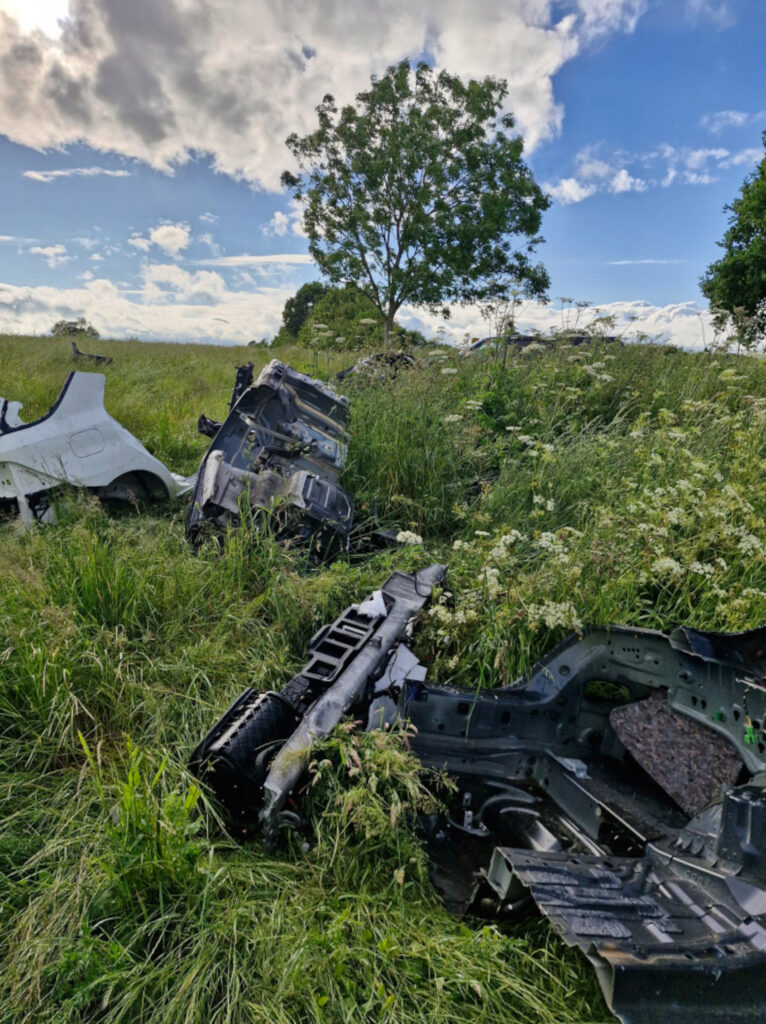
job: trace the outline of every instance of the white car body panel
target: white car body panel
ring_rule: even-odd
[[[69,376],[56,402],[44,416],[30,423],[22,423],[18,415],[21,404],[9,401],[5,407],[5,420],[0,437],[0,499],[16,499],[23,519],[33,518],[27,497],[63,484],[92,489],[102,493],[128,474],[138,474],[157,491],[159,482],[168,497],[176,497],[190,490],[190,481],[171,473],[164,464],[150,454],[136,438],[108,414],[104,406],[105,379],[104,374],[73,372]],[[116,486],[114,497],[130,497],[130,483]]]

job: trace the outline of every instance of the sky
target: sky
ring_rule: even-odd
[[[467,78],[489,75],[508,79],[507,107],[525,141],[525,159],[552,201],[541,226],[545,242],[536,252],[552,277],[549,305],[526,304],[518,314],[521,329],[573,325],[576,314],[568,301],[592,303],[578,312],[581,326],[598,313],[616,316],[617,329],[696,348],[713,338],[698,280],[717,255],[728,217],[724,208],[763,157],[766,124],[766,0],[312,0],[0,0],[0,332],[46,334],[57,319],[84,316],[106,337],[241,344],[277,333],[284,303],[302,283],[321,276],[309,257],[298,208],[279,184],[280,172],[293,166],[284,139],[316,127],[315,107],[327,92],[348,103],[388,66],[405,58],[422,59]],[[476,309],[455,307],[448,322],[417,309],[403,310],[399,321],[433,335],[441,325],[454,340],[488,333]]]

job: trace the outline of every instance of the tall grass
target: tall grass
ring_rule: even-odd
[[[420,534],[424,542],[307,572],[300,555],[244,528],[194,554],[183,539],[184,507],[165,504],[117,515],[82,495],[63,495],[57,525],[21,532],[11,523],[0,529],[0,1022],[232,1022],[581,1022],[609,1020],[589,967],[537,921],[508,932],[446,915],[429,883],[423,853],[405,807],[432,798],[397,737],[334,736],[320,756],[301,806],[309,823],[308,850],[295,841],[273,852],[231,845],[201,807],[201,797],[183,765],[192,747],[244,686],[278,689],[303,664],[312,632],[399,567],[410,572],[436,558],[450,563],[447,588],[424,619],[417,642],[434,678],[472,687],[510,682],[577,623],[632,622],[664,629],[684,620],[704,628],[739,630],[766,621],[766,366],[758,358],[717,358],[660,349],[598,345],[519,354],[498,375],[487,357],[419,356],[418,368],[387,381],[348,380],[353,434],[344,484],[358,496],[358,514]],[[107,370],[106,407],[175,471],[193,471],[208,443],[194,430],[198,413],[225,414],[236,362],[287,358],[297,369],[311,370],[313,353],[99,341],[97,348],[116,359]],[[0,394],[24,400],[27,419],[46,411],[71,367],[67,343],[43,339],[0,338]],[[353,359],[341,353],[318,360],[325,377]]]

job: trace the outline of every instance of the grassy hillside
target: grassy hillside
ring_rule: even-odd
[[[222,551],[191,552],[183,539],[183,505],[116,514],[79,495],[63,496],[58,525],[21,533],[14,524],[0,525],[0,1024],[243,1022],[596,1022],[610,1020],[589,967],[538,922],[509,931],[449,917],[429,885],[424,855],[397,807],[427,800],[412,759],[395,736],[362,738],[360,773],[349,758],[347,733],[330,742],[303,806],[311,820],[312,842],[265,853],[256,845],[235,849],[200,812],[200,795],[183,767],[192,747],[245,685],[278,689],[302,665],[311,633],[392,572],[447,560],[450,600],[435,605],[420,630],[419,651],[431,659],[431,677],[469,687],[509,683],[578,623],[632,623],[664,629],[683,621],[708,629],[739,630],[766,622],[766,365],[761,360],[597,344],[519,354],[501,374],[488,356],[422,355],[420,367],[385,385],[351,381],[352,440],[344,484],[357,495],[361,516],[374,505],[383,521],[420,534],[424,543],[310,572],[268,537],[230,536]],[[302,371],[314,368],[311,352],[98,341],[94,348],[116,360],[107,370],[106,408],[173,470],[191,472],[207,446],[195,429],[197,414],[224,415],[237,361],[283,358]],[[25,401],[26,419],[48,408],[71,366],[66,341],[0,337],[0,395]],[[349,361],[337,353],[319,358],[320,376]]]

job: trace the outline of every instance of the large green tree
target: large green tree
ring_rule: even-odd
[[[466,82],[421,63],[413,70],[405,60],[372,82],[370,89],[357,95],[356,104],[338,108],[329,94],[317,108],[319,128],[302,138],[292,134],[287,140],[301,173],[284,172],[282,181],[304,205],[304,224],[313,258],[330,282],[353,286],[369,297],[382,315],[388,340],[397,312],[404,303],[449,315],[446,303],[482,300],[492,282],[507,275],[530,296],[542,297],[549,283],[544,266],[532,262],[543,212],[550,204],[522,159],[523,139],[509,134],[515,122],[501,111],[508,84],[490,77]]]
[[[725,250],[722,258],[711,264],[700,281],[701,290],[710,303],[714,321],[719,328],[733,328],[739,340],[749,346],[766,337],[766,153],[756,170],[746,177],[738,198],[723,208],[730,213],[728,228],[719,246]],[[766,149],[766,131],[762,141]]]
[[[290,335],[297,337],[298,333],[310,314],[312,309],[322,298],[328,290],[328,286],[322,282],[314,281],[305,284],[299,288],[295,295],[288,299],[285,304],[282,316],[283,327]]]

